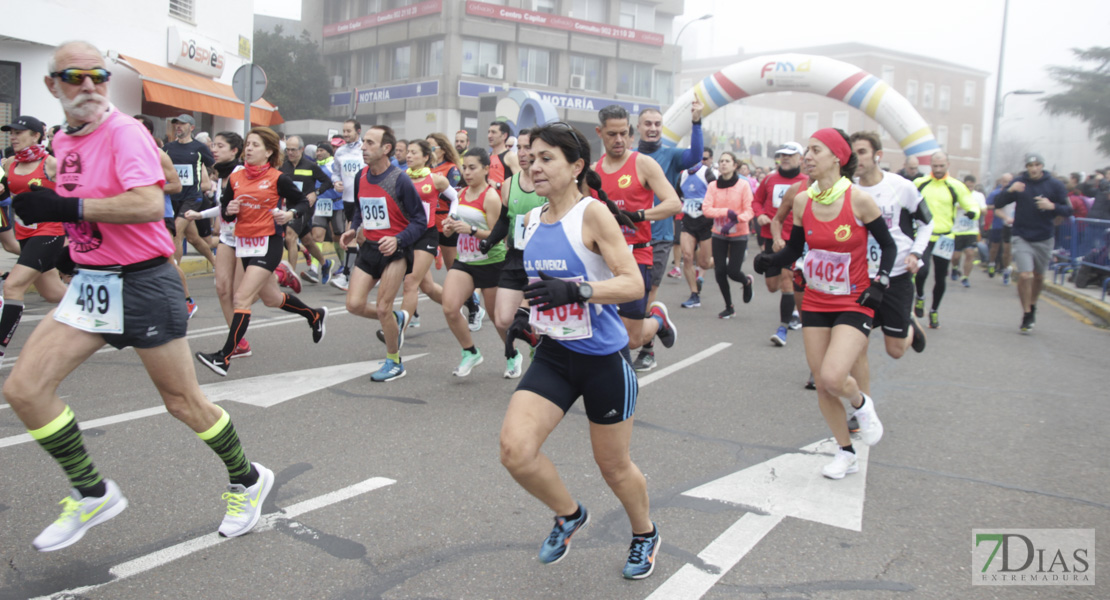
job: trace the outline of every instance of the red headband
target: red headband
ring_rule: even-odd
[[[852,151],[848,143],[836,129],[830,128],[824,128],[815,132],[811,137],[820,141],[829,148],[832,153],[836,156],[842,166],[847,164]]]

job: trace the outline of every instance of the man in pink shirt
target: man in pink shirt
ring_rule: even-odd
[[[70,239],[69,256],[77,271],[61,304],[32,332],[3,388],[4,396],[33,438],[61,465],[73,487],[60,517],[32,542],[39,551],[55,551],[79,541],[90,527],[112,519],[128,506],[116,482],[102,477],[88,455],[73,411],[56,395],[59,382],[107,343],[117,348],[134,347],[170,413],[194,430],[226,464],[229,476],[226,513],[218,532],[227,538],[247,533],[258,521],[264,500],[273,486],[274,473],[257,463],[248,462],[227,413],[206,398],[198,385],[186,338],[187,318],[181,282],[171,261],[174,247],[162,222],[164,177],[155,143],[140,123],[116,110],[108,101],[109,73],[100,50],[86,42],[69,42],[55,49],[44,84],[62,104],[68,127],[53,138],[58,162],[57,190],[36,187],[13,198],[13,209],[24,223],[62,222]]]

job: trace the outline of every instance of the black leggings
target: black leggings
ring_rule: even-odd
[[[747,285],[747,275],[742,271],[742,267],[748,243],[747,236],[733,239],[725,239],[713,237],[711,241],[712,254],[714,263],[715,277],[727,307],[733,306],[728,279]]]
[[[951,259],[940,258],[932,254],[935,242],[929,242],[925,252],[925,259],[915,277],[916,290],[918,298],[923,298],[925,294],[925,284],[930,270],[928,257],[930,257],[935,268],[932,304],[931,310],[937,311],[946,290],[946,284],[948,277]]]

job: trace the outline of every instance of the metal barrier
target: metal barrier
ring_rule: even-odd
[[[1076,272],[1077,284],[1087,270],[1101,271],[1105,274],[1110,274],[1110,220],[1083,218],[1069,218],[1057,227],[1054,251],[1053,278],[1054,283],[1065,281],[1069,273]],[[1110,283],[1110,277],[1102,285],[1102,300],[1105,301]]]

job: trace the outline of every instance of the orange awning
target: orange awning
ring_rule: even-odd
[[[145,99],[150,102],[176,107],[186,111],[195,111],[239,120],[243,118],[244,104],[237,98],[231,86],[200,76],[157,65],[119,54],[120,62],[138,73],[142,82]],[[285,122],[275,106],[262,99],[251,104],[251,121],[253,125],[271,126]]]

